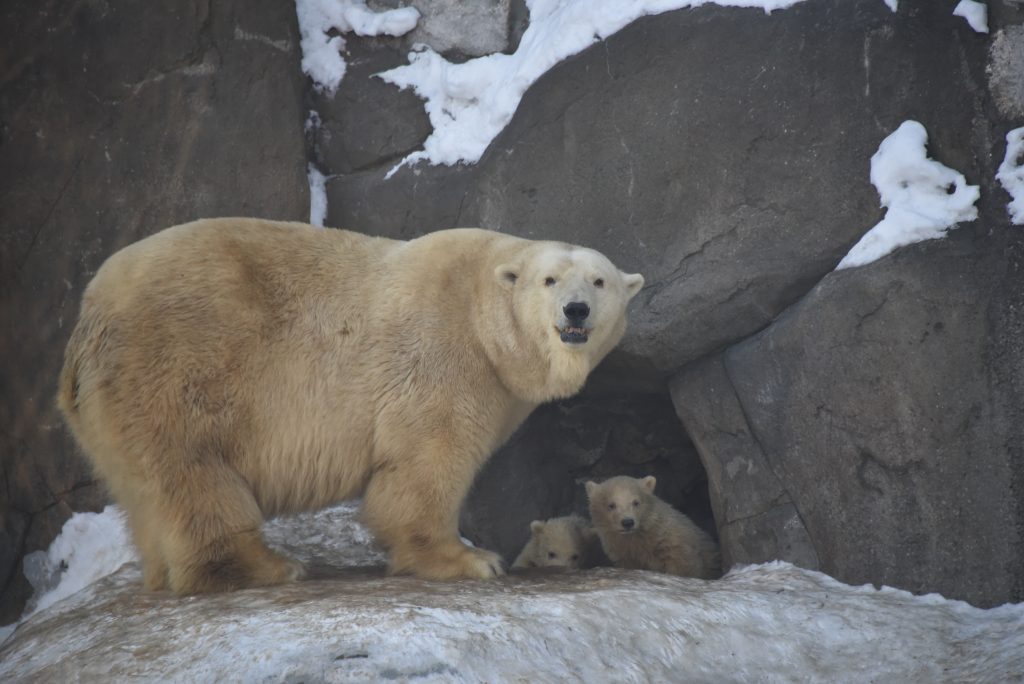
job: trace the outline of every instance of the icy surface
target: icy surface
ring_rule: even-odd
[[[953,14],[964,18],[973,30],[980,33],[989,33],[987,22],[987,7],[984,3],[973,0],[961,0],[953,10]]]
[[[915,121],[906,121],[883,141],[871,160],[870,178],[880,195],[882,206],[888,208],[883,220],[866,233],[837,266],[837,270],[871,263],[903,246],[925,240],[940,238],[957,223],[977,219],[977,211],[974,205],[979,196],[979,187],[967,184],[963,175],[927,157],[926,150],[927,134],[923,126]]]
[[[1024,225],[1024,126],[1011,130],[1006,136],[1007,147],[1004,159],[1000,165],[996,177],[1005,190],[1012,198],[1007,207],[1012,223],[1016,225]]]
[[[415,28],[420,15],[416,8],[408,7],[378,12],[369,9],[364,0],[296,0],[296,9],[300,33],[300,43],[303,55],[301,65],[303,72],[309,75],[318,89],[333,94],[343,78],[346,70],[346,63],[340,52],[345,48],[345,40],[339,35],[327,35],[332,31],[343,33],[354,33],[360,36],[376,36],[380,35],[401,36]]]
[[[267,523],[267,539],[315,567],[309,580],[287,586],[187,598],[143,591],[135,562],[27,619],[0,652],[0,681],[299,681],[360,682],[415,679],[430,682],[572,681],[829,682],[1021,681],[1024,670],[1024,603],[983,610],[933,595],[916,597],[900,590],[847,586],[824,575],[779,562],[735,569],[720,581],[706,581],[611,569],[514,575],[496,580],[441,583],[385,576],[381,567],[364,567],[382,561],[351,505]]]
[[[75,513],[65,523],[60,533],[46,552],[37,552],[26,556],[26,574],[36,592],[27,607],[26,616],[45,609],[63,599],[74,594],[95,581],[119,569],[123,564],[137,560],[136,552],[130,541],[121,509],[110,505],[101,513]]]
[[[412,88],[422,99],[433,128],[422,150],[412,153],[391,170],[389,176],[404,165],[426,160],[433,164],[476,163],[489,144],[511,119],[525,90],[544,73],[560,61],[611,35],[640,17],[672,10],[709,4],[711,0],[527,0],[530,22],[515,53],[488,55],[455,65],[427,47],[409,54],[409,64],[378,74],[381,78],[404,89]],[[789,7],[803,0],[714,0],[714,4],[733,7],[762,8],[766,12]]]

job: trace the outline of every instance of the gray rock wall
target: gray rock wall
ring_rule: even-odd
[[[782,558],[856,582],[882,582],[918,591],[937,591],[983,605],[1024,598],[1018,461],[1021,373],[1018,294],[1024,286],[1017,261],[1023,233],[1007,224],[1005,194],[993,179],[1007,129],[1019,126],[1020,33],[1024,12],[1019,4],[989,3],[990,35],[978,34],[952,12],[955,1],[901,0],[897,14],[878,0],[810,0],[774,14],[708,5],[642,19],[550,70],[528,90],[513,120],[474,166],[404,168],[388,181],[383,177],[429,129],[413,95],[366,81],[345,81],[342,97],[405,122],[379,155],[361,155],[357,165],[334,156],[346,134],[328,125],[313,147],[328,173],[329,223],[404,238],[455,225],[479,225],[523,236],[561,239],[600,248],[625,269],[643,271],[648,283],[633,305],[628,336],[590,384],[638,394],[669,392],[707,471],[711,503],[727,562],[738,563]],[[908,118],[922,122],[929,134],[929,154],[982,187],[981,219],[961,226],[945,241],[915,246],[863,269],[830,274],[838,261],[883,214],[868,163],[881,141]],[[501,452],[476,487],[493,495],[473,498],[465,517],[490,524],[480,538],[493,541],[510,501],[529,511],[566,498],[562,485],[502,492],[512,482],[536,482],[537,461]],[[370,73],[400,64],[402,47],[377,42],[360,55]],[[524,441],[541,440],[548,427],[540,417],[524,426]],[[572,449],[553,450],[551,471],[573,464]]]
[[[106,500],[65,431],[53,403],[64,345],[76,318],[81,291],[106,256],[125,245],[169,225],[204,216],[251,215],[300,220],[308,217],[308,190],[302,134],[303,112],[296,20],[291,3],[188,2],[169,4],[113,2],[16,2],[3,5],[0,30],[0,188],[0,387],[4,397],[0,410],[0,624],[16,619],[29,589],[19,568],[22,553],[47,547],[71,511],[96,508]]]

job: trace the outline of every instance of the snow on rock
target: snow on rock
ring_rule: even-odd
[[[27,554],[24,561],[25,573],[36,592],[26,608],[26,616],[45,609],[120,568],[124,564],[137,560],[137,554],[130,540],[122,510],[109,504],[102,513],[76,512],[64,524],[61,531],[46,552],[40,551]]]
[[[921,241],[943,237],[948,229],[962,221],[977,219],[977,210],[974,205],[979,196],[979,186],[968,185],[963,175],[926,156],[927,131],[917,121],[906,121],[883,141],[877,152],[872,156],[870,178],[880,195],[882,206],[889,208],[882,221],[866,233],[837,266],[837,270],[871,263],[903,246]]]
[[[310,213],[309,222],[311,225],[323,227],[327,214],[328,202],[326,192],[326,176],[316,168],[314,164],[308,163],[307,168],[310,196]]]
[[[303,55],[301,65],[303,72],[309,75],[318,89],[333,94],[344,76],[347,65],[340,53],[345,47],[345,40],[340,36],[331,36],[328,32],[354,33],[360,36],[375,36],[380,35],[401,36],[415,28],[420,16],[416,8],[408,7],[378,12],[369,9],[364,0],[296,0],[296,9],[300,33],[300,43]]]
[[[883,0],[887,6],[892,12],[896,12],[897,8],[898,0]]]
[[[285,586],[183,598],[142,591],[139,567],[132,563],[26,620],[0,650],[0,681],[310,681],[355,682],[420,679],[431,682],[526,681],[710,681],[722,682],[1021,681],[1024,664],[1024,603],[983,610],[935,595],[917,596],[891,588],[853,587],[782,562],[736,568],[720,581],[707,581],[607,568],[581,572],[531,572],[488,581],[433,582],[385,575],[382,567],[356,567],[382,559],[357,519],[355,503],[273,522],[264,529],[269,540],[310,564],[331,563],[313,571],[309,580]]]
[[[1005,157],[998,169],[996,178],[1013,200],[1006,207],[1014,225],[1024,225],[1024,126],[1012,130],[1006,134],[1007,147]]]
[[[953,10],[953,14],[964,18],[973,30],[980,33],[989,33],[987,22],[987,7],[984,3],[973,0],[961,0]]]
[[[401,167],[423,159],[435,164],[474,163],[479,160],[487,146],[511,119],[525,90],[544,73],[560,61],[611,35],[642,16],[707,4],[712,0],[526,0],[531,20],[514,54],[490,54],[456,65],[425,46],[409,55],[409,64],[378,74],[380,78],[403,89],[411,89],[425,101],[424,107],[434,129],[421,150],[410,154],[388,173],[389,177]],[[714,0],[715,5],[762,8],[766,13],[791,6],[803,0]]]

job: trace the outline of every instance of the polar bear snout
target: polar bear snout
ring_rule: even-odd
[[[570,302],[563,307],[563,311],[570,324],[580,325],[590,315],[590,307],[584,302]]]
[[[636,524],[635,518],[627,517],[622,519],[620,524],[624,531],[631,531],[635,528]]]
[[[588,341],[591,329],[583,325],[590,314],[590,306],[584,302],[574,301],[565,305],[562,311],[567,323],[558,329],[562,342],[569,344],[582,344]]]

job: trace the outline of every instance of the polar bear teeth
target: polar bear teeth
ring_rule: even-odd
[[[585,343],[588,339],[589,334],[591,330],[580,327],[566,326],[568,327],[557,329],[563,342],[576,344]]]

